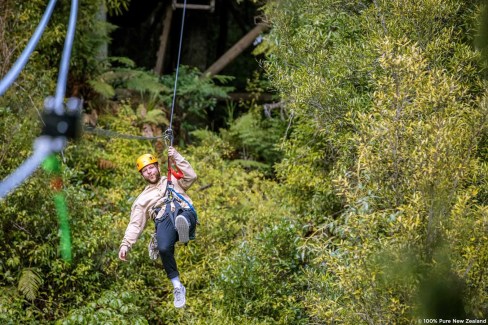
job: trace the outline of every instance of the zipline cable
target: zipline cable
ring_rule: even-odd
[[[177,60],[175,76],[175,80],[173,94],[169,125],[168,130],[172,130],[172,125],[174,110],[176,99],[177,85],[179,72],[179,68],[181,56],[182,43],[183,37],[185,19],[186,11],[186,0],[184,0],[182,18],[180,34],[178,53]],[[171,133],[170,142],[172,146],[173,143],[173,137]]]
[[[179,43],[177,60],[175,76],[175,81],[174,85],[172,102],[170,115],[170,119],[169,126],[165,133],[166,133],[166,138],[170,138],[169,139],[170,146],[173,146],[173,140],[174,138],[172,129],[172,125],[174,110],[176,99],[177,87],[179,71],[179,68],[181,56],[182,43],[183,39],[184,27],[186,11],[186,5],[187,1],[184,0],[181,26]],[[171,161],[168,155],[167,164],[167,190],[171,185]]]
[[[39,24],[36,29],[33,35],[29,41],[26,47],[23,51],[20,56],[6,75],[0,82],[0,96],[2,96],[5,92],[12,84],[17,78],[20,73],[26,64],[30,56],[34,50],[48,23],[56,3],[56,0],[51,0],[48,5]]]
[[[84,126],[83,130],[86,132],[91,133],[95,135],[107,137],[112,138],[119,138],[131,140],[155,140],[165,138],[165,135],[159,136],[148,137],[144,136],[138,136],[129,134],[125,134],[109,130],[102,129],[89,126]]]

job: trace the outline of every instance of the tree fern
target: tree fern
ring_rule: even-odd
[[[18,289],[26,298],[33,301],[36,297],[40,287],[42,284],[43,280],[39,274],[34,269],[30,268],[24,268],[20,277],[18,285]]]
[[[170,92],[169,88],[159,82],[158,77],[152,73],[136,68],[134,62],[128,58],[120,57],[111,57],[106,61],[107,65],[105,71],[93,79],[89,81],[90,86],[99,94],[106,98],[112,97],[115,93],[115,89],[120,88],[133,90],[138,92],[142,95],[149,94],[150,98],[155,98],[162,92]],[[113,64],[121,66],[119,67],[114,67]]]
[[[143,122],[148,123],[152,123],[158,125],[169,125],[169,122],[165,115],[165,114],[162,110],[156,109],[154,109],[149,111],[143,120]]]
[[[96,92],[105,98],[110,98],[114,96],[115,95],[115,91],[113,87],[108,83],[102,80],[91,80],[88,82],[95,92]]]
[[[113,56],[106,59],[108,60],[108,61],[111,66],[112,66],[115,64],[113,63],[118,64],[122,66],[124,66],[128,68],[135,68],[136,66],[135,62],[129,58],[125,57],[121,57]]]
[[[142,93],[147,92],[151,94],[156,95],[164,91],[168,91],[168,88],[160,83],[158,81],[157,77],[148,72],[135,70],[132,77],[128,80],[127,80],[126,84],[127,88],[138,91]]]

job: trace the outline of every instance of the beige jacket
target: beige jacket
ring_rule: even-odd
[[[164,197],[167,184],[167,176],[162,176],[158,184],[149,184],[137,198],[133,204],[131,210],[130,222],[127,227],[124,237],[120,246],[126,246],[130,249],[137,240],[146,226],[146,222],[151,218],[151,208],[156,205],[160,204],[164,201],[165,197]],[[193,203],[189,196],[186,194],[186,190],[194,183],[197,178],[197,175],[189,163],[183,156],[176,151],[173,157],[177,167],[183,172],[184,176],[178,180],[171,175],[171,181],[175,191],[184,197],[187,202],[193,205]],[[185,208],[190,208],[184,201],[180,205]]]

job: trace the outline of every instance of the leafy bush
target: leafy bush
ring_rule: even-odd
[[[88,303],[81,308],[72,311],[62,320],[56,321],[56,324],[67,324],[93,323],[116,324],[149,324],[148,322],[141,313],[141,308],[134,302],[143,298],[136,294],[125,291],[117,292],[111,291],[107,291],[102,293],[100,298]]]
[[[375,1],[367,3],[322,0],[303,2],[292,0],[268,3],[266,12],[274,27],[263,46],[268,46],[266,67],[272,82],[293,112],[294,119],[290,139],[283,144],[284,157],[276,166],[278,176],[313,222],[311,237],[301,249],[309,253],[313,263],[308,271],[314,289],[307,296],[305,303],[315,322],[374,323],[408,323],[418,315],[426,315],[427,310],[417,310],[421,280],[435,274],[451,275],[470,284],[467,291],[458,291],[465,301],[471,301],[465,307],[465,311],[479,316],[486,303],[486,297],[479,292],[475,293],[473,283],[485,283],[467,265],[484,259],[479,255],[466,259],[466,249],[473,247],[463,229],[484,219],[484,202],[478,207],[473,198],[472,182],[480,184],[479,172],[485,169],[485,157],[477,155],[479,148],[486,145],[482,140],[486,131],[486,106],[482,74],[484,66],[479,53],[471,45],[478,7],[476,2],[428,1],[419,6],[415,1],[407,1],[400,6],[388,1]],[[384,275],[391,272],[379,256],[389,256],[395,265],[408,265],[410,270],[394,280]],[[473,238],[479,253],[485,250],[478,233]],[[442,263],[448,271],[439,273],[435,267]],[[324,305],[319,309],[311,308],[317,304]],[[474,293],[479,302],[473,305]]]
[[[297,250],[300,239],[299,233],[296,226],[288,221],[283,220],[270,225],[250,241],[243,241],[227,256],[222,264],[219,281],[215,285],[223,295],[222,306],[239,321],[266,324],[294,324],[307,323],[300,301],[300,294],[299,272],[301,263],[300,256]]]

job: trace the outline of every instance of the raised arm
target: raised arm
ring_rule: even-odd
[[[197,178],[196,173],[188,161],[173,147],[169,147],[168,151],[168,155],[175,163],[179,170],[183,173],[183,177],[178,180],[178,185],[186,191],[193,184]]]

